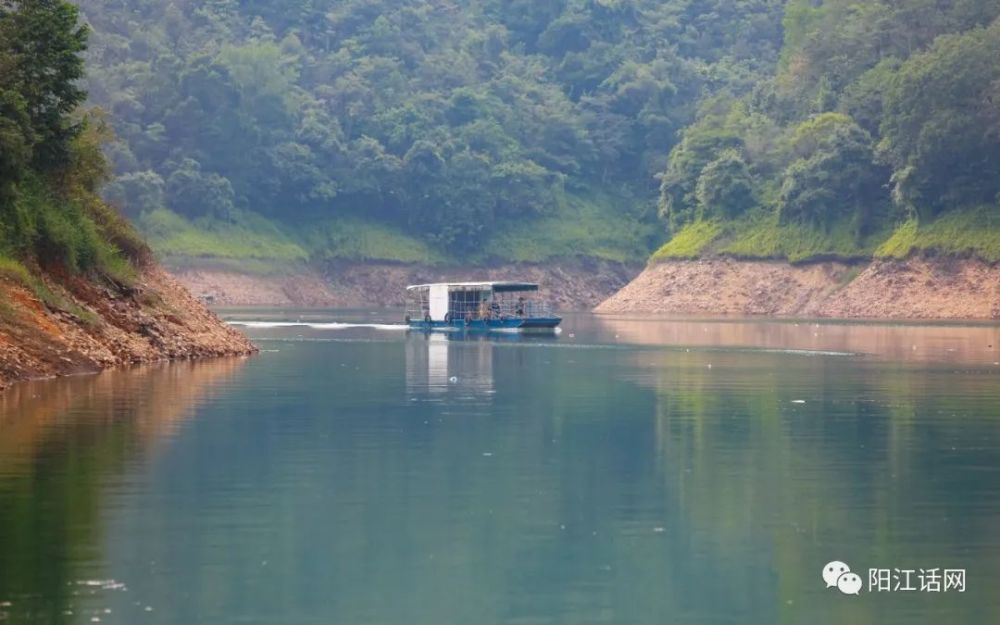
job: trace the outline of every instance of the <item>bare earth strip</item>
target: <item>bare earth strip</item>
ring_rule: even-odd
[[[223,270],[185,268],[173,274],[193,293],[217,306],[284,306],[307,307],[398,307],[403,305],[406,285],[442,281],[519,280],[540,283],[545,299],[561,310],[589,310],[627,284],[640,270],[640,266],[604,261],[570,260],[543,264],[514,263],[484,267],[446,267],[385,262],[333,262],[318,270],[305,270],[289,275],[259,276]]]
[[[44,304],[33,291],[9,279],[0,280],[0,389],[17,380],[97,371],[109,367],[177,359],[190,359],[255,353],[256,349],[244,336],[222,322],[161,268],[145,268],[137,284],[126,290],[100,285],[79,277],[43,278],[48,289],[60,299],[57,308]]]
[[[974,259],[920,258],[905,260],[880,260],[858,265],[830,262],[793,265],[778,261],[751,261],[717,258],[691,261],[670,261],[651,265],[620,291],[600,304],[595,310],[602,313],[726,314],[848,318],[905,319],[1000,319],[1000,267]]]

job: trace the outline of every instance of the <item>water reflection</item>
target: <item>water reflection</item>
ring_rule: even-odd
[[[866,596],[852,603],[816,583],[819,569],[826,561],[843,558],[859,570],[867,586],[867,568],[967,567],[985,590],[1000,584],[1000,559],[980,557],[994,541],[1000,522],[1000,387],[995,369],[957,370],[918,363],[893,367],[851,358],[759,353],[752,356],[729,352],[695,351],[642,357],[636,381],[656,391],[655,439],[662,472],[682,529],[703,567],[671,573],[668,580],[683,575],[701,575],[709,590],[697,589],[706,604],[720,586],[742,589],[742,600],[771,622],[854,623],[925,622],[973,623],[999,618],[1000,606],[986,590],[964,595],[904,593]],[[678,583],[677,593],[693,592],[687,582]],[[725,562],[754,563],[730,569]],[[918,333],[904,332],[907,342]]]
[[[612,335],[621,341],[642,345],[716,347],[841,352],[873,355],[883,360],[958,363],[976,363],[1000,366],[1000,325],[917,325],[870,323],[851,323],[766,320],[666,319],[649,316],[596,316],[596,320],[605,335]]]
[[[427,393],[434,395],[445,394],[449,389],[479,395],[493,393],[493,343],[485,337],[457,335],[451,333],[413,332],[408,335],[405,345],[407,391],[414,397]]]
[[[993,589],[1000,581],[995,529],[1000,526],[1000,372],[975,345],[995,330],[973,327],[965,338],[946,327],[904,329],[831,340],[832,323],[810,339],[792,324],[659,323],[569,315],[563,336],[546,339],[410,333],[366,327],[334,329],[256,328],[264,353],[246,364],[232,361],[64,382],[11,396],[0,423],[0,601],[14,600],[15,622],[163,623],[317,624],[584,623],[993,623],[1000,615]],[[968,593],[839,596],[824,589],[818,569],[834,557],[857,567],[961,567],[969,570]],[[82,584],[115,580],[128,590]],[[970,360],[956,367],[953,353]]]
[[[0,395],[0,620],[15,623],[70,623],[105,617],[108,594],[125,592],[125,586],[109,578],[100,565],[104,544],[103,515],[107,489],[126,472],[127,467],[156,451],[212,392],[232,379],[244,362],[240,359],[221,359],[203,362],[160,365],[105,372],[101,374],[19,384]]]

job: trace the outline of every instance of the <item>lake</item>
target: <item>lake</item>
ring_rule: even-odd
[[[263,350],[259,357],[166,365],[18,385],[0,397],[0,622],[159,624],[398,624],[925,623],[1000,623],[1000,329],[996,326],[867,324],[569,316],[556,337],[429,335],[383,326],[398,321],[399,313],[234,311],[231,318],[259,321],[246,329]],[[859,595],[847,595],[823,581],[824,566],[843,561],[863,582]],[[934,592],[934,578],[949,568],[949,587]],[[300,317],[314,327],[270,324]]]

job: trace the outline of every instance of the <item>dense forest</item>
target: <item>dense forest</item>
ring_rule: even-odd
[[[101,148],[110,135],[101,112],[80,109],[87,95],[79,84],[84,74],[83,58],[89,31],[80,21],[77,7],[61,0],[0,0],[0,275],[34,289],[50,307],[61,309],[69,305],[46,288],[37,277],[39,269],[64,276],[85,275],[119,286],[128,286],[136,277],[135,266],[148,258],[148,249],[133,228],[99,199],[98,191],[110,172]],[[5,302],[0,300],[0,318],[6,313]]]
[[[723,90],[700,101],[697,120],[683,131],[662,178],[660,210],[674,238],[657,254],[662,257],[694,256],[708,249],[742,256],[785,257],[793,260],[823,257],[903,256],[916,249],[979,254],[991,260],[1000,260],[1000,16],[1000,1],[874,0],[869,2],[790,0],[783,19],[784,43],[775,75],[741,96]]]
[[[239,259],[313,260],[331,256],[423,261],[508,259],[529,261],[570,254],[639,261],[666,240],[657,257],[688,257],[715,251],[744,257],[849,258],[935,249],[1000,259],[1000,169],[1000,0],[545,0],[174,0],[80,0],[81,21],[90,31],[86,73],[74,66],[68,116],[86,91],[101,111],[67,125],[66,145],[102,141],[115,175],[102,194],[135,221],[159,251],[176,257],[209,256]],[[32,152],[59,161],[42,131]],[[15,106],[4,99],[4,128],[19,127]],[[3,5],[54,5],[50,2],[8,2]]]
[[[663,235],[656,221],[657,179],[681,130],[693,120],[702,95],[724,89],[738,97],[746,93],[778,63],[783,2],[776,0],[479,0],[211,1],[83,0],[81,6],[94,31],[87,84],[93,101],[110,112],[118,138],[108,150],[119,177],[106,194],[172,252],[197,253],[204,248],[237,254],[267,249],[272,254],[333,253],[353,248],[352,235],[381,234],[382,247],[412,249],[412,255],[475,256],[564,252],[642,258]],[[370,250],[390,256],[401,249]]]

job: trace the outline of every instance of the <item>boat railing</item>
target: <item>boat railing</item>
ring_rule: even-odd
[[[551,308],[544,302],[531,300],[518,300],[506,298],[495,298],[479,302],[471,301],[450,301],[449,310],[450,320],[468,320],[534,318],[549,318],[554,316]],[[427,305],[420,301],[412,301],[407,303],[406,314],[413,319],[423,319],[428,313]]]
[[[488,302],[486,313],[492,318],[545,318],[554,316],[551,309],[545,302],[529,300],[520,301],[507,299],[495,299]],[[483,308],[477,308],[473,313],[483,313]]]

